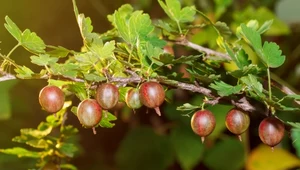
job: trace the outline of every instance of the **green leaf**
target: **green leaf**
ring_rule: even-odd
[[[60,164],[60,168],[63,169],[73,170],[77,170],[77,167],[71,164]]]
[[[297,122],[292,124],[294,124],[294,126],[292,126],[297,128],[293,128],[291,131],[291,133],[292,143],[293,145],[296,150],[298,158],[299,156],[300,158],[300,123]],[[289,124],[292,123],[291,121]]]
[[[272,20],[265,21],[261,27],[257,30],[260,34],[262,34],[270,29],[271,26],[273,22],[273,18]]]
[[[114,19],[116,26],[117,29],[121,37],[127,42],[133,45],[138,45],[139,41],[141,41],[145,39],[154,29],[154,27],[151,20],[149,15],[144,13],[141,11],[136,11],[132,13],[128,19],[123,16],[122,15],[118,10],[114,14]]]
[[[282,52],[277,44],[272,42],[265,42],[263,46],[263,59],[267,66],[272,68],[276,68],[280,66],[284,63],[285,59],[285,56],[282,56]]]
[[[240,49],[236,52],[235,52],[229,47],[227,43],[224,43],[225,48],[227,52],[231,58],[239,68],[239,69],[243,69],[245,67],[250,65],[252,61],[248,60],[248,56],[244,50],[242,49]]]
[[[243,37],[246,41],[247,42],[251,45],[258,54],[262,53],[260,52],[262,48],[262,44],[261,37],[259,33],[253,29],[248,27],[244,24],[241,24],[241,26]]]
[[[133,12],[134,9],[133,8],[130,4],[125,4],[123,5],[117,10],[118,12],[124,19],[129,18],[129,17]],[[115,17],[113,13],[112,15],[108,15],[107,17],[108,19],[112,24],[112,25],[116,27],[115,21]]]
[[[236,139],[230,138],[226,138],[228,139],[223,140],[220,142],[216,143],[216,145],[207,151],[207,153],[204,158],[204,163],[209,169],[213,169],[218,170],[216,169],[229,170],[237,170],[241,169],[245,162],[245,150],[243,146],[243,143],[239,141]],[[231,153],[229,157],[228,153]]]
[[[215,15],[216,19],[217,19],[222,16],[222,14],[226,12],[227,8],[232,4],[233,0],[214,0],[215,4],[216,4]]]
[[[229,36],[233,33],[232,32],[226,23],[224,22],[217,21],[214,25],[214,26],[218,31],[221,36]]]
[[[61,127],[60,132],[66,136],[70,136],[74,135],[78,133],[78,129],[71,125],[65,125],[67,126],[62,126],[62,129]]]
[[[236,70],[228,73],[231,74],[233,77],[238,78],[239,78],[249,75],[249,74],[256,75],[260,74],[262,71],[257,65],[250,64],[249,66],[246,66],[241,69],[242,70]]]
[[[52,127],[50,126],[47,127],[49,128],[42,130],[27,128],[25,128],[20,130],[22,136],[23,135],[28,135],[39,139],[44,137],[50,134],[52,130]]]
[[[107,111],[103,111],[102,114],[102,118],[99,124],[99,126],[103,127],[104,128],[110,128],[114,127],[115,123],[110,122],[113,121],[117,120],[117,117],[116,116],[112,114]]]
[[[41,157],[41,153],[39,152],[30,151],[26,149],[19,147],[13,147],[15,148],[5,149],[0,149],[0,152],[7,154],[17,155],[19,157],[24,157],[39,158]]]
[[[76,78],[78,73],[78,64],[74,63],[65,63],[61,64],[55,63],[51,65],[51,72],[56,75],[61,75],[69,77]]]
[[[298,122],[287,122],[287,124],[288,124],[294,128],[299,129],[300,129],[300,123]]]
[[[82,101],[88,98],[87,89],[84,83],[72,83],[74,84],[69,84],[68,86],[68,90],[75,94],[77,97],[78,98]]]
[[[194,20],[194,16],[196,12],[194,6],[192,6],[181,8],[181,5],[179,0],[166,0],[166,3],[165,3],[161,0],[158,1],[160,5],[168,16],[174,21],[178,23],[182,23],[191,22]]]
[[[39,148],[43,149],[48,147],[49,145],[47,141],[48,140],[40,139],[36,139],[34,140],[30,140],[25,143],[30,146],[35,148]]]
[[[228,96],[232,94],[236,94],[240,92],[241,91],[243,87],[242,85],[238,85],[234,86],[228,84],[222,81],[219,82],[215,81],[214,84],[210,84],[210,87],[218,91],[216,92],[221,96]]]
[[[190,103],[186,103],[184,104],[183,105],[176,108],[176,110],[183,111],[187,111],[199,109],[202,107],[200,106],[191,105]]]
[[[21,66],[23,67],[19,67],[13,70],[18,74],[16,76],[19,78],[23,79],[30,78],[33,76],[31,75],[35,73],[32,71],[32,70],[25,66]]]
[[[78,150],[77,146],[75,144],[71,143],[67,143],[63,142],[64,143],[60,143],[60,145],[58,147],[59,152],[60,152],[68,157],[72,158]]]
[[[155,133],[152,128],[148,127],[140,127],[136,128],[132,128],[123,139],[116,154],[117,169],[128,170],[164,170],[168,168],[173,162],[174,158],[171,146],[167,136],[160,136]]]
[[[257,80],[257,77],[251,74],[248,74],[250,75],[241,78],[241,81],[246,84],[248,89],[251,90],[252,90],[261,97],[264,97],[264,94],[262,93],[263,89],[263,87],[261,83]]]
[[[89,49],[97,55],[95,56],[99,59],[105,59],[114,58],[114,54],[113,52],[115,48],[115,41],[113,40],[108,42],[107,41],[104,45],[102,44],[97,44],[95,43],[91,44],[90,48]]]
[[[53,64],[57,62],[58,60],[58,58],[50,57],[50,55],[46,54],[40,54],[39,56],[35,56],[35,55],[30,57],[32,63],[40,66],[44,66]]]
[[[44,53],[45,51],[46,46],[43,41],[36,33],[32,32],[28,29],[26,29],[22,34],[21,41],[20,41],[22,46],[28,50],[35,53]]]
[[[67,48],[60,46],[57,47],[53,46],[46,46],[53,49],[52,50],[45,52],[48,54],[53,57],[63,58],[64,57],[68,56],[69,53],[73,51],[67,49]]]
[[[10,89],[19,81],[17,80],[11,80],[7,81],[4,81],[0,83],[0,116],[0,120],[6,120],[10,118],[11,116],[11,104],[12,104],[10,99],[11,97],[10,93]]]
[[[21,31],[15,23],[7,16],[5,16],[5,19],[6,23],[4,25],[8,32],[19,42],[21,41],[22,33]]]
[[[172,129],[170,136],[170,140],[175,151],[175,154],[177,159],[183,170],[190,170],[194,168],[200,161],[203,157],[204,151],[204,146],[198,136],[194,134],[190,128],[181,127],[177,127],[177,128]]]

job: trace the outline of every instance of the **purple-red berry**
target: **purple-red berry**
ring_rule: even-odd
[[[280,143],[284,136],[284,129],[285,131],[284,124],[280,120],[274,117],[267,117],[260,123],[259,128],[259,136],[262,142],[269,146],[273,147]]]
[[[126,103],[129,108],[136,109],[140,108],[142,105],[140,98],[139,91],[138,89],[133,88],[129,90],[128,90],[127,94],[126,92],[125,101]]]
[[[78,105],[77,112],[77,116],[80,122],[84,127],[89,128],[93,128],[94,133],[95,135],[95,131],[94,127],[101,121],[102,115],[102,109],[98,103],[95,99],[85,99]]]
[[[142,104],[149,108],[154,108],[156,112],[160,117],[161,115],[161,113],[159,107],[164,101],[165,97],[165,92],[163,88],[159,83],[155,82],[146,82],[141,85],[139,90],[140,98]]]
[[[191,120],[191,125],[192,129],[197,135],[201,136],[201,139],[203,143],[204,141],[206,136],[210,135],[213,131],[216,125],[216,121],[214,116],[212,112],[208,110],[200,110],[196,112],[195,112],[192,117]]]
[[[96,97],[95,97],[97,101],[102,108],[106,110],[113,108],[118,103],[119,97],[119,92],[117,87],[113,84],[109,83],[104,83],[106,84],[101,84],[97,89],[96,93]]]
[[[239,137],[239,140],[242,140],[240,135],[245,132],[248,128],[250,124],[250,119],[248,113],[246,113],[243,111],[235,108],[233,109],[232,109],[228,112],[226,117],[225,124],[228,130]]]
[[[53,113],[57,112],[62,109],[63,106],[65,101],[65,96],[62,90],[56,86],[50,85],[48,86],[46,86],[40,91],[39,96],[39,102],[43,109],[48,112]]]

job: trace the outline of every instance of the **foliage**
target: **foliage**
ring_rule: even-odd
[[[119,87],[120,95],[119,103],[124,102],[127,89],[139,87],[141,83],[152,80],[161,83],[165,88],[168,103],[164,110],[166,119],[175,124],[170,130],[170,134],[148,127],[141,126],[131,129],[121,143],[116,155],[117,168],[134,170],[139,169],[167,169],[177,160],[182,169],[191,170],[200,162],[207,167],[213,169],[241,169],[245,164],[248,169],[258,169],[262,167],[253,167],[257,162],[257,157],[269,158],[264,148],[259,147],[250,153],[250,157],[246,159],[247,145],[223,134],[226,125],[219,123],[224,119],[226,112],[233,106],[258,115],[261,111],[256,106],[261,105],[269,111],[270,116],[276,116],[278,112],[299,111],[299,95],[287,92],[276,86],[270,70],[283,66],[286,58],[279,46],[274,42],[265,41],[263,36],[275,34],[280,35],[289,33],[288,28],[275,17],[271,12],[264,8],[259,8],[257,14],[267,14],[263,20],[257,18],[241,18],[252,13],[254,9],[250,7],[243,12],[234,12],[235,23],[227,24],[218,20],[234,2],[230,0],[224,1],[215,0],[215,19],[198,10],[195,5],[183,6],[179,0],[157,0],[160,6],[168,18],[156,20],[152,20],[149,14],[141,10],[135,10],[131,4],[124,4],[107,17],[113,28],[102,34],[94,32],[91,18],[79,13],[75,0],[73,0],[74,11],[83,43],[81,51],[70,50],[64,47],[47,45],[36,33],[28,29],[22,30],[6,15],[4,27],[18,42],[7,55],[0,54],[3,60],[0,69],[1,92],[0,100],[1,112],[0,117],[8,119],[10,115],[10,107],[8,89],[12,88],[17,82],[26,79],[37,79],[48,80],[48,84],[54,85],[62,88],[66,95],[66,101],[63,109],[53,115],[48,116],[45,122],[41,122],[37,129],[27,128],[20,131],[20,136],[14,137],[12,141],[28,145],[24,147],[15,147],[7,149],[1,149],[0,152],[25,157],[38,159],[37,167],[41,168],[49,162],[54,162],[64,169],[78,169],[67,161],[76,156],[80,148],[77,137],[78,131],[74,126],[65,124],[69,109],[76,118],[77,106],[70,100],[93,98],[95,90],[100,83],[107,82],[114,83]],[[205,147],[191,131],[189,122],[191,113],[204,107],[215,112],[217,124],[215,131],[208,139],[209,145],[214,147]],[[12,56],[15,51],[20,46],[32,54],[28,57],[33,65],[38,66],[39,70],[17,63]],[[115,121],[121,118],[125,119],[126,107],[122,116],[116,116],[110,111],[103,111],[103,117],[96,127],[107,128],[112,128],[116,125]],[[300,152],[299,137],[299,123],[285,121],[287,129],[291,129],[292,140],[298,156]],[[172,89],[181,89],[195,93],[199,96],[183,103],[174,100],[172,95],[177,94]],[[279,153],[286,154],[288,162],[280,168],[289,168],[293,166],[300,166],[299,161],[291,154],[278,148]],[[180,45],[187,47],[183,55],[178,56],[172,52],[165,52],[166,47],[174,48]],[[225,69],[226,64],[233,64],[235,69]],[[286,28],[281,30],[274,30],[273,22],[277,27]],[[15,68],[13,73],[6,71],[11,67]],[[210,33],[211,37],[203,38],[206,33]],[[198,44],[207,44],[210,48],[205,47]],[[229,152],[234,157],[228,157]],[[2,101],[3,97],[8,100]]]

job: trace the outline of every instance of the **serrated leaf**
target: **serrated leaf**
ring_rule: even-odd
[[[87,90],[86,87],[84,83],[76,83],[72,84],[69,84],[68,86],[68,90],[75,94],[77,97],[78,98],[82,101],[88,98]]]
[[[115,48],[115,42],[114,40],[112,41],[106,42],[104,45],[100,44],[94,44],[96,43],[91,44],[90,48],[89,49],[95,54],[98,59],[107,59],[115,57],[113,55],[114,53],[113,52]]]
[[[46,46],[53,49],[51,50],[46,52],[46,54],[48,54],[53,57],[63,58],[64,57],[68,56],[68,54],[72,51],[67,49],[67,48],[60,46],[57,47],[53,46]]]
[[[21,41],[20,41],[22,46],[28,50],[35,53],[44,53],[45,51],[46,46],[44,42],[36,33],[32,32],[28,29],[26,29],[22,34]]]
[[[0,152],[7,154],[17,155],[19,157],[27,157],[36,158],[40,158],[41,154],[40,152],[36,152],[28,150],[24,148],[18,147],[13,147],[15,148],[4,149],[0,149]]]
[[[78,73],[78,64],[74,63],[65,63],[61,64],[55,63],[51,65],[51,70],[53,74],[57,75],[61,75],[69,77],[76,78]]]
[[[201,58],[203,56],[201,55],[191,55],[189,56],[182,56],[172,61],[173,64],[183,64],[194,65],[195,63],[194,61]]]
[[[263,46],[263,59],[267,66],[272,68],[276,68],[280,66],[284,63],[285,59],[285,56],[282,55],[282,51],[281,51],[279,46],[276,43],[272,42],[265,42]]]
[[[114,127],[115,123],[110,122],[113,121],[117,120],[117,117],[109,112],[107,111],[103,111],[102,114],[102,118],[99,124],[98,125],[104,128],[110,128]]]
[[[117,10],[119,14],[121,14],[122,17],[125,18],[129,17],[132,13],[134,9],[133,8],[130,4],[125,4],[123,5]],[[108,20],[112,23],[112,25],[116,27],[115,22],[114,14],[110,15],[107,16]]]
[[[194,168],[200,161],[204,154],[204,146],[198,136],[194,134],[190,128],[180,127],[178,127],[171,130],[170,139],[170,140],[175,151],[175,154],[177,159],[183,170],[190,170]]]
[[[19,42],[21,41],[22,33],[21,31],[15,23],[7,16],[5,16],[5,19],[6,23],[4,25],[8,32]]]
[[[78,129],[71,125],[66,125],[68,126],[63,126],[60,130],[60,132],[66,136],[69,136],[74,135],[78,133]]]
[[[30,57],[32,63],[40,66],[44,66],[56,63],[58,60],[58,58],[50,57],[50,55],[46,54],[40,54],[39,56],[35,56],[35,55]]]
[[[196,12],[194,6],[190,6],[182,8],[179,0],[166,0],[166,3],[165,3],[161,0],[158,1],[160,5],[168,16],[174,21],[178,23],[182,23],[191,22],[194,20],[194,16]]]
[[[138,45],[139,41],[143,40],[144,39],[154,30],[154,25],[153,27],[152,22],[149,15],[144,13],[141,11],[136,11],[132,13],[128,19],[123,17],[122,14],[118,11],[117,10],[114,14],[114,19],[116,26],[117,29],[121,37],[127,42],[133,45]]]
[[[49,145],[47,141],[43,139],[37,139],[33,140],[30,140],[25,143],[30,146],[35,148],[39,148],[44,149],[42,148],[47,148]]]
[[[176,108],[176,110],[183,111],[187,111],[199,109],[202,107],[200,106],[191,105],[190,103],[186,103],[184,104],[183,105]]]
[[[28,135],[39,139],[44,137],[50,134],[52,130],[52,127],[50,126],[48,126],[48,128],[44,130],[33,129],[29,128],[21,129],[20,131],[22,136],[23,135]]]
[[[260,74],[262,71],[257,65],[250,64],[249,66],[246,66],[241,69],[242,70],[236,70],[228,73],[231,74],[233,77],[238,78],[239,78],[249,75],[249,74],[256,75]]]
[[[249,90],[252,90],[259,95],[259,96],[264,97],[264,94],[262,93],[263,89],[263,87],[261,83],[257,80],[257,77],[251,74],[248,74],[250,75],[241,78],[241,81],[246,84]]]
[[[95,72],[88,72],[90,73],[85,73],[84,75],[84,79],[88,81],[95,82],[99,82],[107,80],[106,79],[106,77],[102,76]]]
[[[232,94],[236,94],[240,92],[241,91],[243,87],[242,85],[238,85],[234,86],[228,84],[222,81],[219,82],[215,81],[214,83],[210,84],[210,87],[216,90],[219,95],[222,96],[228,96]]]
[[[19,78],[23,79],[30,78],[33,76],[31,75],[35,73],[32,71],[32,70],[25,66],[21,66],[23,67],[19,67],[13,70],[18,74],[16,76]]]
[[[262,48],[262,44],[261,37],[259,33],[253,29],[248,27],[244,24],[241,24],[241,26],[243,37],[246,41],[247,42],[253,47],[256,52],[260,53],[260,51]]]
[[[220,35],[223,36],[228,36],[232,34],[232,32],[226,23],[224,22],[217,21],[214,25],[214,27],[218,30]]]
[[[71,143],[67,143],[63,142],[64,143],[60,143],[60,145],[58,147],[59,152],[66,156],[71,158],[74,157],[75,153],[79,150],[78,149],[75,144]]]
[[[242,49],[238,50],[240,51],[235,52],[229,47],[227,43],[224,43],[225,48],[227,52],[231,58],[239,68],[239,69],[243,69],[244,67],[249,66],[250,63],[251,65],[251,61],[249,59],[248,61],[248,56],[244,50]]]

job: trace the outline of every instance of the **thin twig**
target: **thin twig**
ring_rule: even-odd
[[[224,53],[218,52],[208,48],[206,48],[197,44],[191,42],[186,39],[185,39],[181,41],[177,41],[174,43],[181,45],[187,46],[200,52],[202,52],[206,54],[206,55],[211,57],[212,56],[220,57],[226,60],[231,60],[230,56]]]

